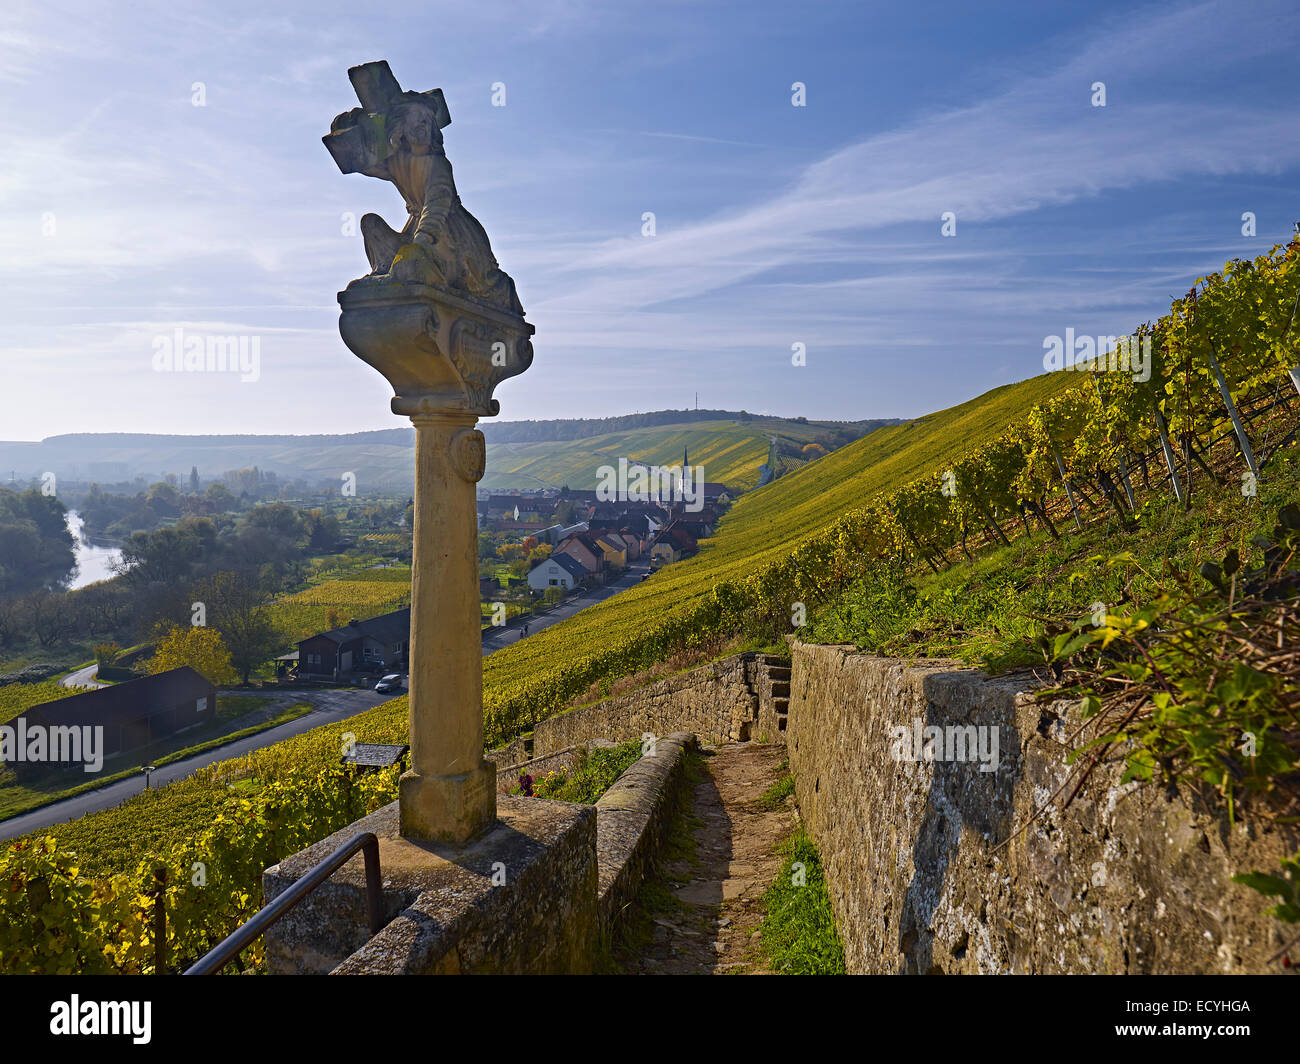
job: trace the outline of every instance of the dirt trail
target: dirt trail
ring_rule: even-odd
[[[784,747],[750,742],[705,749],[704,771],[693,787],[690,809],[695,847],[694,861],[680,860],[665,867],[662,880],[678,903],[653,913],[653,941],[626,965],[628,974],[765,974],[758,948],[757,931],[761,918],[760,900],[780,869],[781,859],[775,851],[779,843],[793,828],[797,817],[790,798],[776,811],[765,810],[758,799],[783,776]]]

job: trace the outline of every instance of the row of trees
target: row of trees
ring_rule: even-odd
[[[127,645],[154,638],[172,626],[193,627],[195,603],[203,603],[209,625],[219,630],[231,653],[233,667],[245,680],[254,668],[278,651],[282,635],[270,626],[268,604],[272,598],[301,582],[312,555],[333,552],[343,545],[339,517],[316,509],[303,511],[279,502],[256,506],[237,519],[228,515],[183,518],[168,527],[132,533],[124,542],[118,577],[70,592],[60,586],[72,570],[73,558],[63,503],[34,491],[17,495],[0,492],[0,505],[8,516],[16,506],[27,522],[0,521],[0,558],[14,558],[21,581],[8,581],[0,596],[0,655],[34,649],[44,654],[106,641]],[[32,540],[37,521],[45,523],[31,550],[9,553],[11,544]],[[38,564],[41,557],[53,558],[48,565]]]
[[[0,488],[0,596],[12,596],[56,583],[65,578],[75,563],[73,538],[66,525],[66,507],[56,498],[34,489],[20,492]]]

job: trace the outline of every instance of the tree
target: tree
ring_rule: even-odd
[[[87,635],[114,634],[121,630],[127,619],[131,604],[130,597],[126,590],[113,582],[101,582],[71,593],[79,618],[79,626]]]
[[[93,648],[94,657],[99,666],[112,666],[124,649],[117,643],[111,641],[98,644]]]
[[[20,630],[22,622],[21,611],[17,600],[0,595],[0,648],[8,647]]]
[[[211,627],[171,626],[159,641],[154,654],[148,664],[149,674],[156,674],[186,666],[194,669],[216,686],[231,683],[235,677],[230,653],[219,632]]]
[[[216,512],[223,512],[235,509],[237,502],[235,496],[223,482],[213,482],[206,490],[204,494]]]
[[[191,493],[195,493],[199,492],[200,482],[197,466],[192,466],[191,472],[189,478],[189,485]]]
[[[48,649],[65,640],[76,630],[76,613],[67,594],[41,589],[23,599],[23,610],[25,623],[35,636],[42,649]]]
[[[67,579],[75,563],[74,542],[66,524],[67,508],[58,499],[35,490],[20,493],[0,488],[0,592],[18,593],[58,584]]]
[[[168,482],[158,482],[151,486],[146,501],[147,505],[160,517],[171,517],[178,516],[180,511],[179,503],[180,495],[176,487]]]
[[[303,512],[303,516],[308,532],[308,546],[314,550],[329,551],[335,548],[341,536],[340,522],[336,515],[328,514],[318,508]]]
[[[220,572],[194,585],[194,601],[204,603],[207,624],[217,629],[229,650],[231,663],[247,686],[252,671],[273,656],[286,640],[270,610],[271,595],[255,581],[246,575],[233,572]]]

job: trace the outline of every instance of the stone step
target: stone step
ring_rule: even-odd
[[[769,678],[774,681],[782,680],[787,681],[791,678],[791,668],[784,666],[768,666],[767,671]]]
[[[774,697],[772,700],[775,712],[780,713],[788,712],[789,698],[782,695],[782,697]]]
[[[781,715],[776,718],[777,728],[779,732],[787,731],[788,717],[784,715]]]
[[[774,699],[788,699],[790,692],[790,684],[788,680],[781,682],[773,682],[771,686],[771,692]]]
[[[758,660],[769,667],[788,667],[792,664],[789,658],[776,655],[766,654],[759,655]]]

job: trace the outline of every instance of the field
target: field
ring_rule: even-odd
[[[58,681],[53,679],[33,684],[10,684],[0,688],[0,724],[10,721],[31,707],[69,696],[78,692],[61,685]]]
[[[481,485],[491,489],[564,486],[576,489],[594,489],[598,484],[597,470],[601,465],[616,465],[619,457],[665,466],[679,467],[685,450],[692,466],[702,466],[705,480],[744,490],[755,486],[773,435],[803,446],[825,432],[821,426],[778,419],[754,419],[750,422],[718,421],[632,430],[564,442],[488,444],[488,470]]]
[[[273,616],[292,642],[345,624],[351,619],[367,619],[410,605],[410,568],[367,569],[349,571],[347,576],[323,581],[279,600],[273,607]]]

